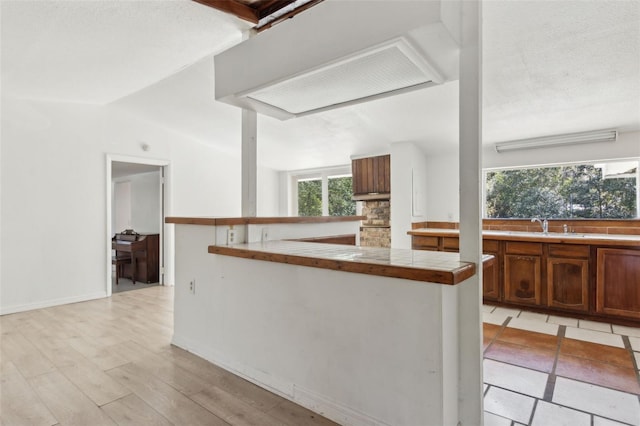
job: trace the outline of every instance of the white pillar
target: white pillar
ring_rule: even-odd
[[[322,216],[329,216],[329,199],[328,178],[327,173],[322,173],[321,186],[322,208]]]
[[[461,425],[481,425],[483,421],[482,350],[482,320],[481,316],[482,294],[482,250],[481,181],[482,152],[481,147],[482,78],[481,65],[481,0],[476,1],[462,1],[459,102],[459,128],[460,132],[459,151],[460,203],[460,250],[461,260],[473,262],[478,265],[476,275],[460,285],[458,290],[458,314],[459,346],[458,350],[459,386],[459,420]]]
[[[256,217],[257,213],[257,112],[244,109],[242,111],[242,188],[241,213],[243,217]]]

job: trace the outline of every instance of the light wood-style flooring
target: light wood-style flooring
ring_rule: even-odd
[[[261,425],[335,425],[335,423],[261,388],[170,344],[173,324],[173,287],[154,286],[135,291],[116,294],[109,298],[30,311],[0,317],[0,422],[3,426],[16,425],[181,425]]]

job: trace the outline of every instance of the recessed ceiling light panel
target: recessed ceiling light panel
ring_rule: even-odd
[[[350,104],[441,83],[445,79],[409,43],[405,38],[401,37],[350,56],[332,62],[312,70],[240,95],[295,115],[303,115],[331,108]]]

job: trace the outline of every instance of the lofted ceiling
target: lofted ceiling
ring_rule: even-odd
[[[85,103],[120,109],[226,151],[240,152],[240,109],[214,101],[214,55],[243,40],[243,33],[256,26],[254,22],[190,0],[122,1],[1,1],[2,97],[39,101]],[[483,143],[604,128],[616,128],[622,131],[640,130],[640,2],[635,0],[535,1],[496,0],[483,2]],[[285,121],[260,116],[258,122],[259,162],[282,171],[345,164],[352,155],[386,152],[390,143],[412,141],[429,153],[456,149],[458,133],[458,81],[451,81],[439,86]],[[338,0],[325,0],[304,12],[310,14],[325,3]]]

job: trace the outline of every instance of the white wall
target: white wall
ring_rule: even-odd
[[[160,233],[161,229],[161,208],[162,208],[160,196],[160,171],[136,174],[113,179],[114,184],[130,184],[130,195],[128,201],[130,222],[127,226],[119,225],[115,225],[116,222],[112,216],[113,227],[112,228],[112,233],[121,232],[125,229],[133,229],[139,233]],[[120,200],[117,195],[115,190],[112,207],[114,211],[118,211],[120,202],[124,201],[126,205],[127,200]]]
[[[390,149],[391,161],[391,248],[411,248],[411,238],[407,233],[411,228],[411,223],[415,221],[426,221],[427,207],[432,202],[428,198],[426,182],[428,175],[427,162],[423,151],[413,143],[403,142],[392,144]]]
[[[459,169],[458,152],[437,155],[427,155],[427,197],[429,201],[426,214],[427,220],[434,221],[459,221]]]
[[[147,173],[131,176],[132,187],[131,200],[132,225],[133,229],[140,233],[159,233],[161,228],[161,213],[160,180],[160,172]],[[113,230],[115,233],[119,230]]]
[[[170,166],[172,203],[166,212],[166,216],[237,216],[240,212],[240,160],[172,131],[127,115],[113,107],[28,102],[3,99],[1,123],[2,155],[1,222],[0,314],[106,296],[107,250],[106,205],[107,194],[105,157],[107,153],[145,158],[170,160]],[[270,188],[270,183],[277,180],[277,172],[262,173],[261,190],[277,196],[277,187]],[[148,143],[151,149],[147,153],[141,149],[141,142]],[[271,209],[270,203],[264,203],[264,209]]]
[[[269,168],[259,166],[257,173],[257,216],[278,216],[281,193],[279,177],[280,172]]]
[[[131,229],[131,181],[120,181],[112,183],[112,232],[120,232],[119,230]]]
[[[640,158],[640,132],[619,133],[619,139],[613,143],[599,143],[503,153],[497,153],[492,145],[487,147],[483,150],[483,168],[503,168],[577,162],[586,162],[604,160],[612,160],[630,158]],[[457,152],[428,154],[427,165],[427,196],[429,201],[427,209],[427,221],[458,221],[459,198],[458,193],[459,184]]]

